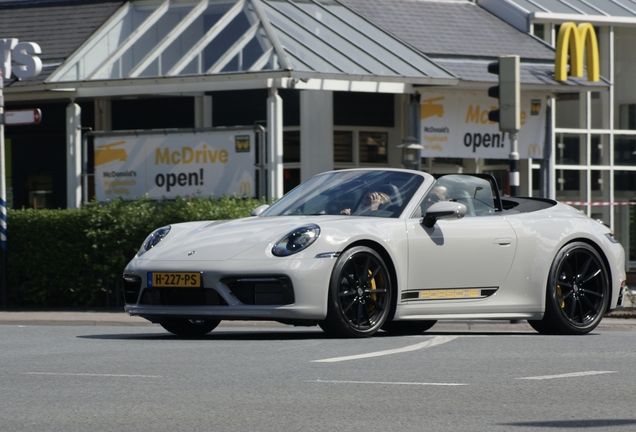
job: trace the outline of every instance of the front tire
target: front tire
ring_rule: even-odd
[[[342,253],[335,266],[330,280],[327,318],[319,323],[320,327],[327,333],[334,336],[356,338],[371,336],[377,332],[385,322],[389,313],[392,297],[392,289],[390,276],[387,268],[381,256],[371,248],[363,246],[357,246]]]
[[[575,335],[587,334],[598,326],[607,309],[609,298],[609,275],[603,260],[597,251],[587,243],[579,242],[574,242],[563,247],[556,256],[552,265],[549,276],[546,297],[546,307],[543,319],[535,321],[529,319],[529,324],[537,331],[544,334]]]
[[[186,337],[199,337],[205,335],[210,332],[219,325],[220,320],[197,320],[175,318],[166,320],[159,323],[165,330],[176,335]]]

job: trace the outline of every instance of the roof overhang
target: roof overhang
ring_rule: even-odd
[[[584,22],[590,23],[594,25],[633,26],[636,26],[636,17],[605,16],[599,15],[591,15],[569,14],[558,13],[538,12],[532,12],[528,14],[528,19],[533,23],[556,23],[558,24],[571,21],[579,23]]]
[[[633,0],[597,0],[593,2],[584,1],[577,6],[571,2],[561,1],[552,3],[547,1],[534,1],[518,2],[514,0],[476,0],[479,5],[523,32],[529,33],[532,25],[536,23],[551,23],[558,24],[571,21],[579,23],[586,22],[596,25],[629,26],[636,26],[636,7]],[[551,10],[551,6],[556,6],[560,11]],[[564,9],[572,13],[563,13]]]
[[[98,80],[71,82],[43,83],[37,85],[9,87],[5,88],[5,97],[6,101],[47,99],[56,98],[74,99],[91,98],[111,98],[133,96],[169,94],[204,94],[208,92],[226,90],[242,90],[268,88],[308,90],[345,91],[384,93],[412,93],[414,86],[456,86],[459,82],[458,78],[441,79],[437,78],[387,77],[364,75],[333,74],[286,71],[268,72],[172,77],[142,78],[115,80]]]
[[[88,39],[60,65],[50,69],[44,78],[32,83],[17,83],[5,87],[7,99],[26,99],[118,97],[166,94],[203,94],[210,91],[274,88],[392,93],[411,93],[414,85],[455,86],[460,80],[419,51],[393,36],[335,0],[134,0],[124,4]]]

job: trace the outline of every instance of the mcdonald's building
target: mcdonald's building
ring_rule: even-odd
[[[509,193],[509,139],[487,115],[498,103],[486,93],[498,78],[488,72],[488,64],[503,55],[519,55],[521,85],[519,146],[521,195],[548,197],[568,203],[611,226],[626,250],[628,271],[636,272],[636,87],[631,84],[636,73],[636,9],[632,0],[597,0],[593,3],[513,0],[440,1],[382,0],[0,0],[0,33],[5,111],[41,113],[38,124],[5,124],[7,203],[12,208],[78,207],[86,200],[132,199],[144,193],[161,199],[197,193],[250,195],[275,199],[318,172],[353,167],[403,167],[400,144],[414,139],[422,146],[418,168],[433,173],[458,172],[491,172],[498,180],[503,193]]]

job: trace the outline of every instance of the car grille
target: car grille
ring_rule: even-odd
[[[140,276],[135,275],[123,275],[123,287],[125,303],[128,304],[136,304],[138,299],[142,281]]]
[[[282,276],[266,276],[264,277],[234,277],[221,279],[221,282],[227,286],[238,300],[245,304],[252,305],[282,305],[293,304],[295,300],[293,288],[291,281],[288,277]]]
[[[150,305],[181,306],[228,306],[227,302],[222,298],[216,290],[209,288],[194,289],[190,288],[145,288],[139,298],[142,282],[141,277],[134,275],[124,275],[123,285],[125,304],[136,304],[139,299],[139,304]],[[239,301],[247,305],[286,305],[295,303],[293,287],[290,278],[283,276],[265,276],[263,277],[235,277],[225,278],[221,280]]]
[[[146,288],[143,292],[141,297],[140,304],[153,305],[178,306],[228,306],[225,301],[214,289],[206,288],[199,289],[185,288]]]

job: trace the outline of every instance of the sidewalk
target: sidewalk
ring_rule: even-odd
[[[78,311],[52,311],[48,312],[36,311],[0,311],[0,325],[37,325],[60,326],[151,326],[155,325],[140,317],[132,317],[124,312]],[[501,331],[505,330],[524,331],[534,331],[525,320],[515,323],[505,320],[451,320],[449,321],[439,321],[430,331],[438,331],[444,330],[457,331]],[[615,312],[604,318],[599,325],[599,329],[630,330],[636,329],[636,309],[630,308]],[[220,326],[247,327],[279,327],[283,328],[288,326],[274,322],[266,321],[222,321]]]
[[[0,325],[8,324],[17,325],[66,325],[79,326],[116,325],[127,326],[154,325],[141,317],[132,317],[124,312],[76,311],[0,311]]]

